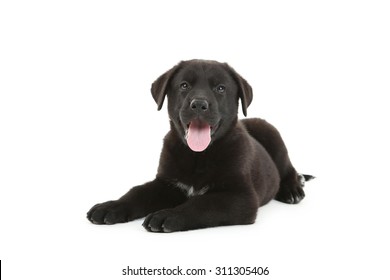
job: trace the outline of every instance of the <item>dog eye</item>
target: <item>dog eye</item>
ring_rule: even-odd
[[[216,91],[219,93],[224,93],[226,89],[227,88],[223,85],[219,85],[216,87]]]
[[[190,86],[189,85],[187,82],[182,82],[180,85],[180,89],[186,91],[184,90],[188,90]]]

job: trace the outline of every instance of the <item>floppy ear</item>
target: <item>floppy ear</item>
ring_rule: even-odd
[[[251,103],[253,98],[252,88],[251,87],[248,82],[231,67],[228,65],[230,71],[236,81],[238,86],[239,86],[239,97],[241,100],[241,105],[244,116],[247,116],[247,109]]]
[[[156,81],[152,83],[151,92],[154,99],[158,106],[158,110],[161,110],[165,97],[167,93],[167,89],[169,82],[171,78],[178,68],[180,64],[178,64],[160,76]]]

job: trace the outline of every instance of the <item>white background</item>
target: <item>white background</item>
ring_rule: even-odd
[[[217,266],[268,266],[270,274],[266,279],[389,279],[389,164],[390,22],[388,1],[172,1],[0,1],[0,249],[3,278],[11,279],[153,279],[121,276],[122,268],[145,266],[150,268],[173,267],[213,269]],[[133,186],[154,178],[163,137],[168,129],[166,104],[159,113],[149,91],[150,85],[158,76],[181,60],[194,58],[212,59],[230,63],[254,88],[254,101],[248,109],[249,117],[263,117],[280,129],[298,171],[316,175],[317,179],[307,184],[306,197],[298,206],[272,202],[260,210],[255,225],[226,227],[169,234],[150,234],[141,227],[142,220],[116,226],[95,226],[86,221],[85,214],[95,203],[117,198]],[[210,275],[191,279],[225,279]],[[262,277],[246,276],[238,279],[257,279]]]

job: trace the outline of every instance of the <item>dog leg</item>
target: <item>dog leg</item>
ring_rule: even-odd
[[[292,204],[296,204],[300,202],[305,196],[303,188],[305,184],[305,182],[310,180],[314,178],[313,176],[309,175],[298,174],[293,168],[287,175],[282,178],[280,184],[280,188],[275,198],[277,200],[285,203]]]
[[[250,224],[254,223],[258,208],[258,204],[257,200],[253,194],[221,193],[208,193],[203,195],[193,197],[183,204],[175,208],[162,210],[148,215],[143,224],[146,230],[153,232],[171,232],[227,225]]]
[[[87,214],[87,219],[95,224],[114,224],[127,222],[139,218],[144,217],[148,214],[165,208],[174,207],[182,203],[187,199],[183,192],[176,188],[170,186],[158,179],[133,188],[118,200],[109,201],[93,206]]]

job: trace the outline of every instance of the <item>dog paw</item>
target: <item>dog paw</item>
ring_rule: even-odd
[[[300,202],[305,196],[304,190],[299,186],[300,187],[288,188],[281,188],[275,198],[276,200],[289,204],[296,204]]]
[[[128,221],[129,214],[128,205],[125,203],[121,202],[114,200],[116,201],[108,201],[104,203],[97,204],[91,208],[87,214],[87,219],[91,222],[95,224],[105,224],[109,225],[119,223],[123,223]]]
[[[148,215],[145,219],[143,226],[147,231],[154,232],[163,232],[167,233],[177,231],[181,231],[186,230],[185,220],[183,216],[173,210],[165,209]]]

